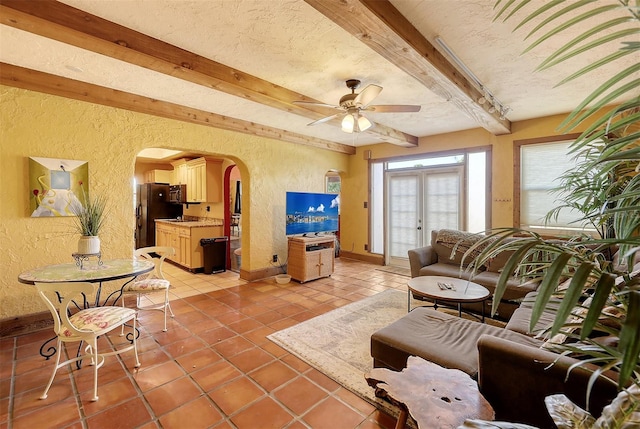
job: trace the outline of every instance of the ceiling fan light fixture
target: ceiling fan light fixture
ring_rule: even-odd
[[[349,133],[353,133],[354,131],[355,119],[353,115],[351,114],[347,114],[343,119],[341,124],[342,126],[342,131]]]
[[[372,124],[365,116],[360,115],[357,122],[358,122],[358,127],[361,132],[371,128]]]

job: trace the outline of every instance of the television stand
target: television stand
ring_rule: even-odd
[[[335,237],[331,235],[313,237],[303,236],[289,237],[288,242],[288,257],[287,272],[294,279],[302,283],[324,277],[332,276],[334,270],[335,244]]]

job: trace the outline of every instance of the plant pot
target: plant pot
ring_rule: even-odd
[[[78,242],[78,254],[95,254],[100,253],[100,241],[99,237],[95,236],[81,236]]]

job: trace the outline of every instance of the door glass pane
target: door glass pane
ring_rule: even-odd
[[[388,186],[389,205],[388,210],[389,242],[389,257],[394,257],[407,258],[407,251],[418,247],[418,219],[419,213],[418,209],[419,205],[419,175],[390,175]]]
[[[460,224],[461,175],[459,171],[447,171],[449,172],[429,173],[425,174],[425,210],[424,223],[427,234],[436,229],[461,229]]]
[[[370,252],[374,253],[383,254],[384,250],[384,176],[383,163],[373,163],[371,166],[371,186],[370,213],[371,230],[370,245]]]
[[[474,153],[468,154],[468,165],[467,169],[468,173],[467,184],[467,231],[472,232],[480,232],[485,230],[489,227],[486,220],[486,211],[487,197],[486,192],[487,188],[486,169],[486,151]]]

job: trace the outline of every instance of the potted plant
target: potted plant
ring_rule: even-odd
[[[531,321],[532,330],[553,295],[563,297],[549,334],[563,333],[574,341],[558,345],[558,352],[581,354],[583,363],[597,364],[602,371],[612,370],[618,374],[617,384],[621,394],[603,412],[597,422],[583,420],[584,415],[565,398],[548,397],[547,406],[558,427],[571,428],[605,427],[610,428],[635,427],[640,412],[640,276],[633,269],[636,253],[640,248],[640,104],[638,72],[640,67],[637,61],[629,67],[621,67],[581,103],[559,127],[566,132],[588,120],[592,123],[573,143],[571,149],[582,160],[562,176],[560,206],[547,216],[552,219],[560,209],[571,208],[580,212],[582,222],[590,223],[597,232],[596,236],[581,234],[561,242],[547,239],[535,233],[514,228],[492,230],[464,255],[470,258],[474,251],[482,249],[471,265],[475,270],[500,252],[508,250],[513,254],[506,264],[495,291],[493,303],[494,313],[506,288],[507,278],[515,273],[541,279]],[[638,41],[640,16],[630,0],[611,0],[607,2],[543,2],[524,18],[518,28],[528,23],[541,22],[526,37],[539,36],[526,50],[532,49],[575,24],[584,29],[582,33],[562,46],[541,64],[540,69],[544,69],[606,44],[616,48],[602,59],[591,59],[590,64],[565,79],[561,83],[586,75],[599,66],[629,55],[638,55],[640,48]],[[506,20],[523,12],[528,0],[496,0],[496,18]],[[610,341],[598,341],[592,338],[593,332],[604,333]],[[523,236],[522,240],[510,241],[506,238],[516,235]],[[619,102],[619,97],[633,94],[630,100]],[[588,20],[594,17],[602,17],[594,26]],[[620,16],[611,18],[610,11],[620,11]],[[568,286],[562,291],[558,287],[562,281]],[[618,27],[622,23],[632,23],[627,28]],[[600,371],[595,371],[592,377],[600,377]]]
[[[75,216],[75,226],[77,231],[81,236],[78,242],[78,249],[77,253],[85,255],[100,253],[100,240],[98,235],[103,225],[105,218],[107,201],[105,195],[98,195],[93,199],[89,197],[83,189],[83,199],[82,204],[72,205],[72,211]]]

